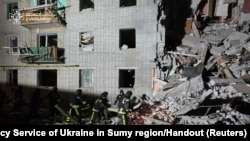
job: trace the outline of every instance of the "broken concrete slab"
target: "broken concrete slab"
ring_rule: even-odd
[[[221,36],[210,34],[204,38],[206,40],[213,45],[219,46],[219,44],[221,44],[225,38],[224,36]]]
[[[201,75],[198,76],[193,78],[189,80],[178,85],[177,87],[169,89],[170,90],[164,91],[160,94],[159,94],[154,97],[169,97],[167,96],[174,97],[179,97],[189,95],[193,92],[200,91],[204,89],[204,85],[203,80]]]
[[[200,50],[201,44],[203,40],[203,39],[187,35],[186,34],[182,40],[182,44],[185,45],[189,46],[198,50]]]
[[[241,45],[248,41],[250,39],[250,35],[243,33],[239,32],[235,31],[237,32],[232,32],[224,41],[224,42],[228,42],[233,41],[240,40],[240,43]]]
[[[183,70],[180,72],[183,77],[191,78],[201,75],[204,69],[204,64],[203,63],[199,63],[198,65],[194,67],[192,66],[183,67]]]
[[[210,50],[210,52],[213,56],[218,57],[218,56],[222,56],[227,49],[223,46],[212,46]]]
[[[250,86],[247,84],[232,84],[229,86],[232,86],[235,91],[236,92],[245,93],[246,94],[250,94]]]

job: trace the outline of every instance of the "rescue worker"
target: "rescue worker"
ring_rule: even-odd
[[[37,118],[38,114],[38,110],[41,103],[40,93],[40,89],[38,87],[34,92],[30,100],[30,117],[33,118]]]
[[[106,92],[101,93],[100,97],[97,98],[94,104],[92,109],[92,113],[89,119],[89,120],[88,124],[92,124],[98,119],[96,118],[102,119],[105,115],[106,117],[105,112],[105,111],[109,105],[108,102],[107,95],[108,97],[108,92],[104,91]]]
[[[76,115],[78,119],[80,124],[81,124],[81,110],[79,110],[82,106],[89,107],[89,106],[86,101],[85,102],[82,94],[82,90],[81,89],[77,89],[77,90],[73,95],[71,99],[70,106],[70,108],[68,112],[71,117],[72,113],[72,109],[75,113],[74,114]],[[67,117],[66,120],[67,124],[68,123],[71,121],[70,117]]]
[[[14,100],[17,101],[24,99],[23,98],[23,87],[22,86],[18,86],[17,90],[15,91]]]
[[[14,98],[14,105],[13,110],[16,112],[21,112],[22,106],[24,105],[23,92],[23,86],[18,86],[17,90],[15,91]]]
[[[49,98],[50,115],[51,117],[50,116],[51,120],[55,121],[54,120],[55,118],[57,113],[56,111],[56,107],[54,107],[60,103],[60,94],[58,93],[58,89],[57,87],[53,87],[52,92],[51,90],[45,98]]]
[[[115,100],[114,105],[115,105],[121,100],[122,100],[125,95],[123,90],[121,89],[119,94],[117,96]]]
[[[131,110],[130,99],[132,95],[132,92],[131,91],[127,91],[125,95],[122,100],[118,103],[118,112],[119,118],[121,118],[122,125],[126,125],[128,124],[128,120],[127,116],[128,112],[133,111]]]

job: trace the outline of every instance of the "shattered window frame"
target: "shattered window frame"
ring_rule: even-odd
[[[79,0],[79,11],[81,11],[85,9],[92,8],[90,9],[94,9],[94,0]]]
[[[11,3],[7,3],[7,19],[11,19],[12,17],[12,13],[13,15],[18,8],[18,2],[13,2]]]
[[[134,88],[135,80],[135,69],[119,69],[119,88]]]
[[[135,6],[137,5],[137,0],[120,0],[120,7],[124,7]]]
[[[134,28],[127,28],[125,29],[120,29],[119,32],[119,48],[122,49],[135,49],[136,47],[136,29]]]
[[[94,51],[94,31],[83,31],[85,32],[80,32],[79,35],[79,42],[80,40],[79,44],[79,48],[80,46],[83,50],[84,51]]]
[[[37,0],[36,3],[37,6],[49,4],[54,2],[56,0]]]
[[[79,72],[79,76],[80,74],[79,79],[80,77],[79,82],[79,87],[83,88],[84,87],[93,87],[93,80],[94,70],[92,69],[80,69]]]
[[[56,47],[58,46],[58,41],[57,43],[58,37],[57,33],[40,33],[38,34],[37,35],[37,47]],[[42,46],[41,40],[41,36],[42,38],[44,35],[45,39],[45,43],[44,46]],[[53,43],[52,42],[51,40],[55,41],[54,42],[55,43]],[[53,39],[55,37],[52,36],[56,36],[55,39]],[[50,44],[49,46],[50,43],[52,43],[51,46]],[[48,38],[53,38],[51,39]]]
[[[57,69],[38,69],[37,72],[37,85],[40,86],[48,87],[53,86],[57,86],[57,77],[58,79],[57,74],[58,74]]]
[[[18,84],[18,70],[16,69],[11,69],[7,70],[7,84],[10,86],[17,86]]]
[[[7,37],[7,41],[8,45],[10,48],[11,54],[14,54],[19,55],[18,42],[18,37],[19,39],[18,35],[8,35]]]
[[[37,6],[40,5],[45,5],[47,2],[47,0],[37,0],[36,3],[37,1]]]

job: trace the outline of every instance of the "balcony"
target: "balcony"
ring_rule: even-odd
[[[46,4],[48,5],[41,5],[36,7],[28,8],[21,10],[20,9],[21,17],[21,25],[28,28],[32,29],[39,28],[46,28],[53,27],[64,26],[66,25],[65,12],[65,8],[64,6],[60,7],[55,7],[50,4]]]
[[[19,48],[20,54],[19,59],[17,59],[23,63],[36,64],[50,64],[48,63],[60,64],[64,63],[65,58],[64,55],[64,48],[50,47],[29,47],[25,48]]]

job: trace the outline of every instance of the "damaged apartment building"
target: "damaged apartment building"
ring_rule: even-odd
[[[113,0],[109,1],[95,0],[3,0],[1,3],[1,13],[6,13],[1,15],[1,54],[2,58],[0,63],[1,69],[1,83],[11,86],[5,90],[8,91],[12,87],[19,85],[29,88],[34,88],[39,87],[45,90],[57,86],[59,91],[67,93],[75,92],[78,88],[82,89],[84,93],[92,95],[98,95],[104,91],[108,91],[110,100],[117,95],[119,89],[130,90],[135,94],[152,93],[152,79],[153,59],[155,55],[155,50],[157,31],[156,29],[157,3],[153,1],[133,0]]]
[[[0,32],[0,53],[2,58],[0,62],[0,82],[9,97],[13,97],[13,89],[20,85],[24,87],[25,92],[24,96],[27,101],[36,87],[41,88],[43,98],[55,85],[61,94],[63,103],[62,108],[67,110],[69,96],[78,89],[82,89],[84,94],[92,97],[97,96],[106,90],[109,94],[109,99],[112,104],[120,89],[126,91],[131,90],[135,96],[140,99],[143,94],[148,96],[142,98],[131,117],[130,124],[215,124],[219,122],[226,122],[226,124],[250,124],[249,111],[243,108],[249,107],[250,97],[250,77],[249,68],[250,44],[249,40],[250,18],[250,0],[126,0],[2,0],[0,4],[2,16],[0,18],[1,27]],[[112,106],[109,111],[117,111]]]
[[[153,60],[155,56],[155,48],[157,40],[157,10],[158,6],[155,1],[133,0],[111,0],[107,1],[99,0],[1,0],[0,4],[1,10],[0,25],[1,23],[0,36],[0,52],[2,59],[0,59],[0,80],[4,90],[8,94],[10,98],[13,98],[13,92],[19,85],[23,86],[25,100],[28,102],[31,93],[38,87],[42,92],[41,97],[44,97],[55,85],[58,89],[67,108],[68,100],[77,89],[82,89],[84,94],[92,96],[98,96],[104,91],[109,92],[109,98],[112,103],[120,89],[132,91],[134,95],[138,95],[152,92],[152,72],[154,64]]]

